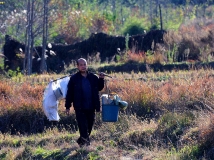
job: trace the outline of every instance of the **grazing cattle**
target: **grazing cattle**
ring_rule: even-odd
[[[108,58],[114,57],[118,52],[118,48],[121,52],[126,49],[126,44],[124,36],[114,36],[108,35],[104,33],[94,33],[86,40],[72,44],[66,45],[49,43],[47,46],[46,61],[48,72],[52,72],[59,73],[64,70],[65,65],[69,65],[72,61],[80,57],[86,58],[95,55],[99,52],[100,56],[101,62],[105,61],[107,57]],[[23,67],[23,62],[25,54],[25,45],[21,43],[7,35],[5,37],[5,43],[3,47],[3,52],[6,58],[5,57],[4,65],[6,70],[15,70],[19,67],[22,71]],[[153,30],[144,35],[137,35],[129,37],[128,45],[129,49],[136,48],[135,53],[139,51],[145,51],[153,49],[151,46],[157,43],[163,43],[163,36],[166,31],[160,30]],[[32,66],[32,72],[39,73],[40,69],[40,63],[42,52],[42,48],[43,47],[39,46],[34,47]]]

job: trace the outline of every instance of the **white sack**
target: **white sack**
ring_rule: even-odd
[[[51,81],[47,86],[44,92],[43,101],[43,109],[46,116],[49,121],[59,121],[60,118],[58,114],[58,106],[59,100],[65,98],[67,93],[67,85],[70,79],[70,77],[64,77],[66,78],[59,79],[55,81]]]
[[[62,97],[65,98],[66,98],[67,90],[67,86],[70,79],[70,77],[68,76],[62,79],[58,80],[60,84],[60,88],[62,93]]]
[[[57,81],[53,81],[52,84],[52,89],[55,96],[57,100],[59,100],[63,98],[63,94],[61,90],[60,84],[60,80],[55,80]]]

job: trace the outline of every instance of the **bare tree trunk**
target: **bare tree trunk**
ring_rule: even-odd
[[[26,38],[25,41],[25,52],[24,50],[25,55],[23,63],[23,72],[26,73],[27,67],[26,69],[27,60],[29,53],[29,34],[30,20],[30,0],[28,0],[27,3],[27,24],[26,31],[25,35],[26,33],[25,38]]]
[[[45,13],[46,17],[45,15],[46,22],[45,25],[46,23],[46,40],[48,40],[48,16],[49,10],[48,5],[50,0],[46,0],[46,10],[45,8],[46,12],[45,11],[46,15]]]
[[[156,17],[158,17],[158,12],[159,0],[156,0],[156,7],[155,11],[156,13]]]
[[[116,4],[115,0],[112,0],[112,10],[114,17],[113,21],[114,20],[113,24],[114,22],[115,24],[116,12]]]
[[[27,47],[28,37],[27,33],[28,27],[26,27],[25,40],[25,47],[24,54],[25,54],[23,62],[23,74],[26,74],[26,66],[27,52]]]
[[[122,1],[121,3],[121,10],[120,8],[121,16],[121,24],[124,25],[123,12]]]
[[[27,56],[26,54],[27,58],[27,64],[26,68],[27,72],[27,75],[31,75],[32,73],[32,57],[34,45],[34,39],[33,28],[34,12],[34,4],[35,0],[28,0],[28,15],[27,13],[28,17],[27,36],[27,46],[26,44],[27,48]]]
[[[29,34],[29,40],[28,38],[29,44],[29,50],[28,48],[29,52],[28,57],[27,70],[27,74],[30,75],[32,74],[32,60],[33,46],[34,42],[33,29],[33,25],[34,9],[34,0],[31,1],[30,10],[30,19]]]
[[[47,35],[48,31],[47,33],[48,27],[47,28],[48,24],[47,26],[48,20],[48,1],[46,0],[44,0],[44,6],[43,10],[44,8],[43,23],[43,41],[42,52],[42,56],[40,66],[40,72],[42,73],[47,72],[47,67],[45,57],[46,51],[47,37],[48,33]]]
[[[34,51],[34,40],[37,35],[40,34],[42,27],[41,27],[40,22],[40,17],[46,15],[46,17],[43,17],[44,24],[42,25],[46,25],[43,27],[44,29],[44,37],[46,38],[44,47],[45,46],[47,41],[47,24],[46,24],[48,20],[46,19],[48,18],[47,15],[48,11],[47,9],[44,11],[46,14],[41,13],[42,1],[38,0],[27,0],[27,23],[25,39],[25,58],[23,64],[23,70],[27,75],[31,75],[32,73],[32,71],[33,59],[32,59]],[[44,0],[44,3],[48,4],[49,0]],[[46,63],[44,68],[46,69]],[[45,47],[44,49],[44,54],[45,52]]]
[[[165,14],[165,18],[164,19],[166,20],[164,20],[166,24],[168,21],[168,6],[167,4],[164,8]]]
[[[26,54],[27,52],[26,57],[26,65],[27,75],[30,75],[30,52],[31,36],[31,26],[32,28],[31,19],[31,11],[32,13],[31,6],[31,0],[28,0],[28,9],[27,18],[28,20],[27,25],[28,23],[27,28],[27,41],[26,50],[27,50]]]
[[[159,8],[160,16],[160,20],[161,30],[163,30],[162,17],[161,5],[159,3]]]
[[[150,17],[151,25],[153,25],[153,21],[152,8],[152,0],[150,0],[150,7],[149,5],[150,11]]]

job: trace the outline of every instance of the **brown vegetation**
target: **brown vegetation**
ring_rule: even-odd
[[[213,113],[214,109],[213,102],[214,99],[213,70],[193,70],[188,72],[180,71],[149,73],[141,73],[135,74],[134,72],[130,74],[122,73],[112,73],[113,78],[106,82],[111,92],[117,93],[121,98],[129,103],[129,107],[125,110],[121,110],[118,122],[114,123],[103,123],[98,113],[96,121],[95,128],[92,134],[92,149],[77,150],[75,154],[70,156],[71,159],[80,157],[85,158],[91,155],[106,158],[106,157],[117,158],[125,156],[139,158],[145,157],[152,158],[170,158],[169,154],[174,157],[182,159],[187,159],[191,157],[199,158],[213,158],[213,150],[211,146],[213,146]],[[32,133],[36,134],[40,133],[45,135],[52,126],[55,136],[48,140],[40,139],[40,142],[35,141],[31,148],[35,148],[42,143],[44,147],[49,148],[52,143],[61,148],[58,156],[62,156],[67,152],[71,152],[76,149],[75,140],[78,135],[68,135],[71,133],[75,134],[77,129],[74,114],[67,117],[64,113],[64,101],[60,101],[59,112],[61,119],[57,124],[53,124],[47,121],[42,110],[42,96],[47,80],[52,76],[45,75],[43,76],[33,77],[31,83],[20,83],[6,80],[0,82],[0,92],[2,96],[0,98],[1,113],[0,115],[1,131],[7,138],[7,134],[22,135]],[[28,144],[27,139],[17,146],[20,149],[24,147],[26,151],[20,151],[19,156],[24,157],[26,153],[33,154],[33,150],[27,150],[25,143]],[[7,141],[0,141],[0,145],[3,149],[13,147],[13,142]],[[100,93],[107,93],[106,88]],[[64,139],[59,138],[62,133]],[[172,147],[177,151],[173,152]],[[52,150],[56,149],[52,145]]]

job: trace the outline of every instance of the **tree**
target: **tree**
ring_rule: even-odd
[[[162,15],[161,6],[159,3],[159,7],[160,19],[161,30],[163,30]]]
[[[24,72],[25,70],[27,71],[27,75],[30,75],[32,72],[32,51],[34,51],[30,48],[33,47],[33,42],[34,40],[32,32],[33,20],[33,10],[34,0],[28,0],[27,3],[27,20],[26,35],[25,52],[25,56],[23,68]]]
[[[43,15],[43,14],[41,11],[43,7],[42,8],[42,4],[43,4],[41,0],[28,0],[27,3],[27,23],[26,32],[25,39],[26,37],[25,44],[25,58],[23,62],[23,70],[27,75],[31,75],[32,73],[32,66],[33,54],[38,54],[39,57],[39,55],[34,47],[34,41],[36,37],[42,33],[42,27],[43,23],[41,23]],[[47,37],[47,32],[46,34],[47,27],[45,27],[45,37]],[[44,18],[47,19],[47,18],[48,17]]]
[[[44,6],[43,11],[44,9],[43,22],[43,36],[42,51],[42,56],[40,66],[40,72],[42,73],[47,72],[47,67],[45,58],[46,52],[47,37],[48,35],[48,0],[44,0]]]

